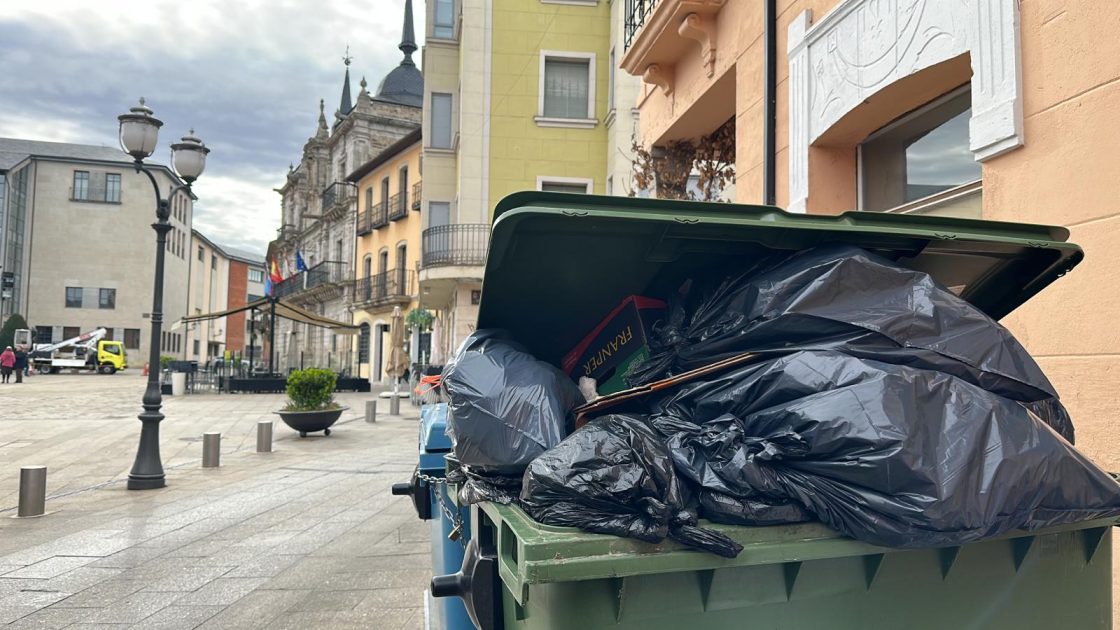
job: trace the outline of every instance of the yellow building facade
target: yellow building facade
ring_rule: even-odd
[[[417,272],[420,257],[421,219],[421,130],[417,128],[350,174],[346,179],[355,185],[358,204],[353,291],[352,295],[353,323],[360,326],[354,349],[360,376],[376,383],[388,383],[384,369],[389,359],[390,325],[394,309],[400,306],[402,317],[419,306]],[[413,361],[423,361],[428,353],[427,344],[422,344],[420,330],[404,336],[409,342],[408,350]]]
[[[420,274],[421,294],[424,306],[439,313],[433,332],[433,364],[445,360],[475,326],[494,204],[510,193],[527,190],[625,195],[629,190],[629,149],[636,118],[637,79],[613,70],[624,2],[603,0],[427,0],[425,20],[424,73],[424,155],[425,183],[422,205],[425,217]]]

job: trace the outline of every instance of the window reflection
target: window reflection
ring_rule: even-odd
[[[966,90],[954,96],[916,111],[894,122],[872,135],[860,147],[862,189],[861,209],[877,211],[889,210],[981,179],[981,168],[969,148],[970,92]]]

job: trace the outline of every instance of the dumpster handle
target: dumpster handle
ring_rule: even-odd
[[[527,590],[528,586],[521,573],[518,561],[517,544],[517,539],[507,522],[503,521],[500,524],[499,534],[496,538],[497,551],[498,571],[507,585],[507,589],[517,604],[523,606],[527,598]]]

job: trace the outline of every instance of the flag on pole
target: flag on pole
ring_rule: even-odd
[[[295,253],[295,263],[297,272],[308,271],[308,269],[302,257],[301,252],[297,249]]]
[[[266,296],[272,296],[274,286],[271,279],[271,276],[266,276],[265,281],[265,292]]]
[[[270,278],[274,284],[279,284],[283,279],[278,266],[274,258],[271,261],[270,274]]]

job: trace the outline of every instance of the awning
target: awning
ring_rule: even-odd
[[[290,320],[328,329],[337,334],[356,334],[360,331],[358,326],[330,319],[295,306],[281,299],[275,299],[275,315]],[[178,329],[182,324],[211,320],[254,309],[264,312],[271,312],[270,298],[264,297],[249,303],[245,305],[222,311],[188,316],[181,319],[172,326],[172,330]]]

